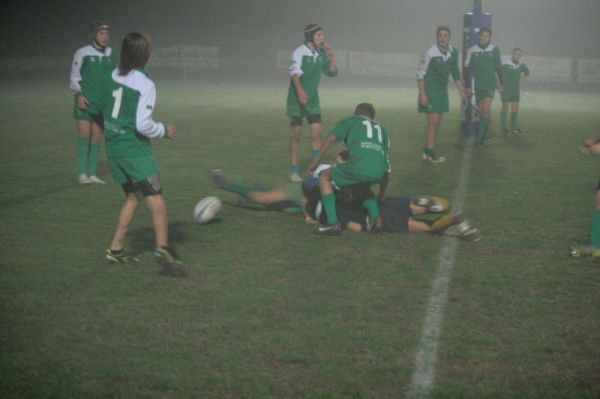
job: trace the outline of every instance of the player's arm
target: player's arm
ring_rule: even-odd
[[[453,48],[453,53],[451,59],[450,70],[451,74],[456,86],[459,91],[460,98],[462,103],[466,101],[466,95],[462,80],[461,81],[461,76],[458,64],[458,50],[455,48]]]
[[[333,133],[329,135],[326,138],[323,142],[320,149],[319,153],[316,158],[316,159],[312,161],[309,165],[309,172],[313,172],[320,163],[322,158],[326,153],[330,147],[337,139],[337,138]]]
[[[151,139],[164,138],[175,139],[176,135],[176,131],[174,126],[154,121],[152,115],[156,101],[156,91],[154,83],[148,82],[147,86],[143,88],[136,112],[136,130],[141,134]]]
[[[296,93],[296,96],[300,104],[305,105],[307,104],[309,96],[305,91],[301,83],[301,76],[304,74],[301,68],[302,62],[302,50],[299,48],[293,52],[291,64],[288,70]]]
[[[521,80],[524,80],[529,77],[530,72],[528,68],[525,64],[522,64],[522,68],[523,70],[521,76]]]
[[[425,77],[431,58],[427,49],[422,57],[422,58],[417,69],[417,79],[419,94],[419,105],[425,107],[429,104],[425,88]]]
[[[498,92],[502,93],[503,92],[504,84],[504,77],[501,56],[500,51],[498,47],[494,47],[495,63],[495,71],[498,77],[498,89],[497,87]]]
[[[337,63],[333,49],[330,43],[325,41],[322,46],[322,47],[325,52],[327,56],[328,62],[323,68],[323,72],[328,76],[332,77],[338,75]]]
[[[83,52],[79,50],[74,54],[73,64],[72,62],[70,77],[70,88],[77,100],[77,107],[81,109],[87,109],[88,103],[86,97],[83,96],[81,92],[82,91],[80,83],[82,79],[81,74],[81,69],[83,61]]]

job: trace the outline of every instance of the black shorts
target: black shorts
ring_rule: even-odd
[[[155,195],[162,195],[162,188],[159,176],[156,174],[138,182],[134,182],[129,180],[125,183],[121,185],[126,195],[140,191],[144,197]]]
[[[297,126],[302,126],[302,121],[304,117],[305,117],[309,125],[310,125],[323,122],[322,121],[321,114],[310,115],[309,114],[298,117],[299,116],[291,116],[290,118],[292,127]]]
[[[380,213],[383,220],[383,230],[387,232],[402,233],[409,233],[408,224],[409,219],[412,214],[410,207],[413,198],[405,197],[389,197],[384,200],[383,204],[380,205]]]

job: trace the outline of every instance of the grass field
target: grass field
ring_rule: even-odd
[[[408,393],[432,282],[440,261],[441,238],[426,236],[344,234],[339,237],[317,238],[298,216],[224,206],[217,223],[205,226],[193,223],[192,210],[198,199],[212,194],[233,202],[234,197],[212,187],[209,170],[222,168],[231,180],[251,184],[257,181],[269,186],[286,182],[289,126],[285,114],[286,78],[277,81],[204,77],[190,83],[157,81],[158,92],[157,119],[176,123],[181,136],[175,141],[155,142],[169,214],[171,240],[180,256],[192,267],[188,279],[160,277],[152,256],[153,238],[148,212],[139,212],[126,245],[142,262],[118,268],[102,265],[102,251],[108,247],[123,195],[117,184],[85,186],[76,185],[75,126],[70,116],[72,101],[65,82],[3,83],[0,88],[0,125],[1,129],[0,218],[4,226],[1,243],[0,397],[5,398],[398,398]],[[532,90],[523,96],[520,124],[527,134],[519,137],[500,137],[498,126],[499,100],[493,105],[493,146],[473,152],[470,177],[463,209],[484,237],[477,243],[461,242],[457,250],[438,353],[432,398],[599,398],[600,394],[600,262],[567,258],[568,247],[588,242],[600,160],[579,154],[576,147],[599,127],[600,94]],[[393,171],[389,194],[433,194],[454,198],[465,142],[458,132],[457,108],[445,117],[438,143],[448,162],[435,166],[421,161],[425,119],[416,113],[416,87],[392,81],[353,84],[347,77],[321,83],[325,133],[358,102],[372,101],[392,138]],[[98,174],[111,180],[104,157]],[[306,130],[302,141],[303,153],[308,156],[309,142]],[[451,89],[451,105],[457,106],[457,93]]]

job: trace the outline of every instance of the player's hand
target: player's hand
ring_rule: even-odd
[[[310,162],[308,166],[308,170],[310,173],[314,172],[314,171],[317,167],[319,163],[319,160],[314,160]]]
[[[498,85],[497,88],[498,93],[502,94],[504,89],[504,86],[502,85]]]
[[[87,100],[83,95],[79,95],[77,99],[77,107],[80,109],[85,110],[88,108],[88,104],[89,104]]]
[[[324,41],[321,47],[325,50],[327,54],[330,58],[334,56],[333,48],[332,47],[330,43],[326,41]]]
[[[305,105],[308,103],[309,96],[308,95],[304,90],[298,91],[297,98],[300,103],[300,104]]]
[[[420,94],[419,97],[419,105],[422,107],[427,107],[429,104],[427,96],[424,94]]]
[[[173,140],[175,139],[177,135],[175,126],[171,125],[166,125],[166,130],[167,128],[166,134],[166,138]]]

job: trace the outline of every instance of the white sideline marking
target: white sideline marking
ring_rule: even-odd
[[[448,297],[449,286],[451,280],[455,254],[459,241],[457,237],[444,236],[441,244],[440,261],[433,284],[422,330],[422,334],[416,359],[415,369],[412,375],[410,387],[407,394],[407,398],[425,398],[429,396],[434,383],[437,354],[444,316],[444,312]],[[458,185],[453,198],[453,211],[462,211],[463,203],[467,188],[470,171],[470,164],[474,138],[470,137],[466,142],[462,162]]]

